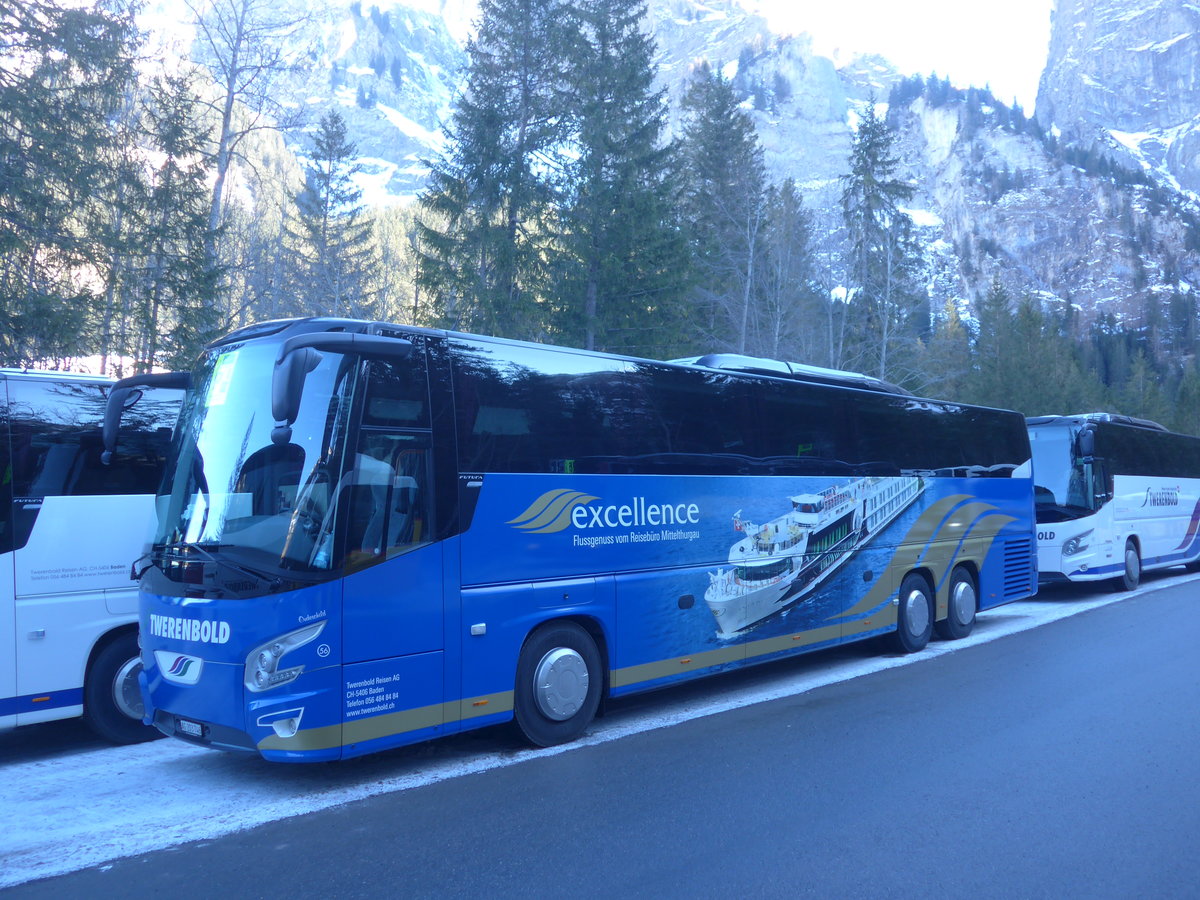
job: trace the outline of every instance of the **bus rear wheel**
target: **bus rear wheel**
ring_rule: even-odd
[[[599,706],[603,678],[600,654],[594,641],[587,631],[573,622],[564,621],[549,624],[534,631],[527,640],[519,657],[514,696],[514,718],[519,732],[532,744],[545,747],[568,742],[581,736],[594,717]]]
[[[901,653],[914,653],[924,648],[932,635],[934,618],[934,606],[932,593],[926,580],[916,573],[909,573],[902,581],[898,598],[899,603],[897,629],[893,636],[893,646]]]
[[[1141,562],[1136,543],[1131,539],[1127,539],[1124,552],[1124,562],[1122,574],[1110,582],[1113,589],[1118,592],[1135,590],[1140,583],[1141,569]]]
[[[956,566],[951,574],[947,618],[934,624],[937,635],[944,640],[953,640],[967,637],[973,629],[976,615],[978,594],[974,579],[970,571],[965,566]]]
[[[130,744],[143,742],[163,736],[157,730],[142,723],[141,719],[144,709],[137,678],[142,669],[136,633],[127,631],[108,643],[98,651],[87,672],[84,689],[84,719],[91,729],[105,739],[118,744]]]

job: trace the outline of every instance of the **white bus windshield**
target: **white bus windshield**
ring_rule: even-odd
[[[1094,492],[1091,488],[1092,472],[1075,453],[1075,437],[1078,430],[1062,427],[1030,428],[1036,501],[1038,521],[1050,521],[1055,514],[1061,517],[1073,517],[1093,511],[1095,507]]]

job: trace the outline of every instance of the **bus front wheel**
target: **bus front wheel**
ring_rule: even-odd
[[[1111,583],[1114,590],[1119,592],[1136,590],[1140,582],[1141,570],[1141,561],[1137,546],[1133,539],[1128,539],[1125,545],[1123,570],[1120,576],[1113,579]]]
[[[932,593],[926,580],[916,573],[909,573],[902,581],[898,598],[898,614],[897,629],[893,636],[893,646],[901,653],[914,653],[924,648],[932,635],[934,618],[934,606]]]
[[[514,697],[514,718],[520,733],[532,744],[545,747],[568,742],[581,736],[594,717],[599,706],[603,678],[600,654],[594,641],[585,629],[572,622],[563,621],[549,624],[534,631],[527,640],[519,658]]]
[[[970,571],[965,566],[956,566],[951,574],[947,617],[943,620],[935,623],[935,631],[942,640],[949,640],[965,638],[972,632],[977,609],[977,591],[974,579]]]
[[[160,732],[142,723],[143,705],[137,680],[142,668],[135,632],[126,632],[108,643],[98,651],[86,674],[84,690],[84,720],[101,737],[118,744],[133,744],[161,737]]]

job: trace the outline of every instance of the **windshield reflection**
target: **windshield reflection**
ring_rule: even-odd
[[[1037,518],[1038,522],[1050,522],[1079,517],[1093,512],[1095,507],[1095,493],[1092,487],[1094,474],[1091,468],[1075,456],[1075,430],[1061,428],[1039,428],[1031,430]]]
[[[264,571],[319,572],[331,569],[334,532],[329,492],[341,468],[351,401],[353,366],[340,354],[324,353],[318,367],[309,374],[289,444],[277,445],[270,438],[275,423],[270,408],[271,380],[278,343],[261,341],[224,347],[209,354],[198,370],[174,441],[175,476],[166,480],[159,501],[159,522],[155,545],[166,559],[192,551],[210,559],[209,551],[220,548],[223,558]]]

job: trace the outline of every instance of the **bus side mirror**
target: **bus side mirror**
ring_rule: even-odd
[[[1078,455],[1083,458],[1088,459],[1095,455],[1095,433],[1090,429],[1084,429],[1078,433],[1077,441]]]
[[[281,446],[291,441],[291,428],[297,418],[305,378],[322,360],[321,350],[346,354],[355,354],[361,357],[400,361],[408,358],[413,350],[413,344],[407,340],[371,334],[332,332],[319,332],[294,336],[283,342],[275,362],[271,388],[272,414],[276,423],[272,433],[272,441]]]
[[[304,347],[288,353],[276,362],[271,385],[271,406],[276,425],[272,432],[272,442],[278,445],[287,445],[291,440],[291,427],[297,418],[305,377],[318,366],[323,358],[320,352],[311,347]]]
[[[123,413],[134,406],[143,397],[142,387],[152,387],[187,390],[191,384],[191,377],[189,372],[172,372],[168,373],[146,373],[127,377],[116,382],[109,391],[101,430],[103,446],[101,461],[103,465],[110,465],[117,443]]]

